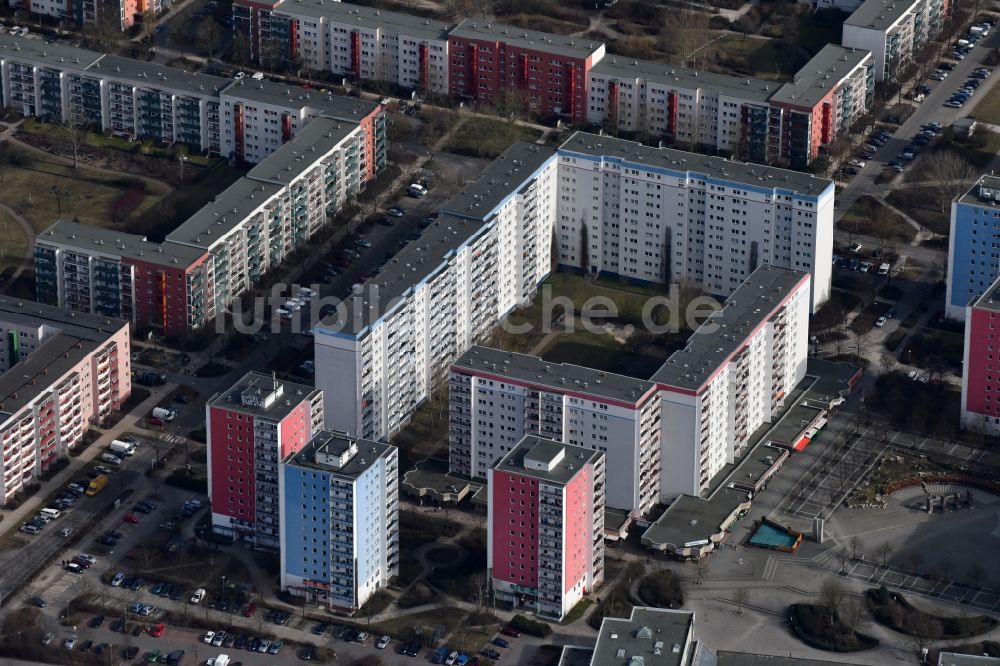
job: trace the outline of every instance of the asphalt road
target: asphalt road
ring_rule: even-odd
[[[931,94],[916,108],[912,114],[895,132],[892,137],[838,195],[835,218],[839,219],[859,197],[879,192],[882,187],[874,182],[885,166],[896,157],[918,132],[922,126],[935,121],[948,128],[955,120],[966,116],[989,91],[1000,77],[1000,71],[996,71],[981,84],[972,98],[962,108],[956,109],[943,106],[949,97],[967,80],[972,71],[981,66],[983,61],[991,50],[1000,46],[1000,29],[994,29],[988,37],[971,50],[970,54],[962,61],[953,61],[946,57],[945,61],[952,62],[957,66],[943,82],[924,81],[933,87]],[[839,240],[846,240],[847,234],[839,231],[835,234]],[[911,163],[910,170],[922,157]]]

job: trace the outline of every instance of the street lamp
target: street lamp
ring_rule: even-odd
[[[188,156],[185,154],[180,154],[179,157],[180,181],[182,185],[184,181],[184,166],[186,161],[188,161]]]

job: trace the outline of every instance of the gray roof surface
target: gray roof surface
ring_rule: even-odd
[[[938,666],[995,666],[1000,665],[1000,658],[977,655],[969,655],[950,652],[939,652]]]
[[[0,414],[8,415],[16,412],[28,404],[50,385],[75,366],[87,355],[98,348],[99,344],[92,340],[83,340],[72,335],[58,334],[37,347],[35,351],[0,376]]]
[[[442,205],[441,210],[458,216],[482,219],[505,198],[514,192],[514,188],[521,185],[525,180],[555,154],[555,149],[537,144],[518,141],[497,158],[487,165],[475,181],[466,184],[462,190]]]
[[[339,478],[352,479],[356,478],[369,469],[380,459],[395,448],[391,445],[353,437],[344,432],[329,430],[321,430],[304,446],[297,452],[291,454],[285,459],[286,464],[324,471]],[[357,442],[358,452],[340,468],[316,461],[317,452],[327,452],[333,455],[342,455],[349,447],[352,442]]]
[[[316,115],[324,115],[341,120],[359,122],[380,107],[378,102],[360,99],[344,95],[335,95],[329,92],[323,93],[316,89],[305,89],[267,80],[257,81],[250,79],[242,79],[231,82],[222,92],[222,96],[248,100],[271,105],[297,109],[308,108],[316,110]]]
[[[453,24],[404,13],[391,11],[331,0],[283,0],[276,8],[275,13],[328,18],[331,21],[350,24],[365,28],[387,30],[425,39],[446,40],[448,31]]]
[[[60,307],[22,299],[0,296],[0,325],[7,322],[32,326],[48,325],[60,329],[63,333],[82,339],[101,342],[126,325],[126,321],[101,315],[71,311]]]
[[[699,389],[730,356],[737,351],[754,329],[776,309],[780,303],[807,274],[769,265],[763,265],[758,268],[727,298],[723,307],[712,315],[691,335],[684,349],[674,352],[653,376],[651,381],[664,385],[693,390]]]
[[[633,607],[630,618],[617,618],[607,617],[603,620],[594,649],[592,663],[596,666],[629,666],[639,663],[649,666],[683,666],[684,648],[692,634],[695,617],[693,612],[689,611],[642,607]],[[641,657],[641,662],[632,661],[633,657]],[[678,652],[672,651],[678,645]],[[654,651],[659,647],[659,655]]]
[[[1000,311],[1000,278],[999,278],[991,284],[984,293],[977,298],[972,304],[975,308],[991,311]]]
[[[805,196],[818,196],[834,186],[831,181],[800,172],[748,163],[744,163],[667,148],[648,147],[633,141],[577,131],[559,149],[559,153],[573,153],[610,158],[618,158],[628,162],[656,167],[680,173],[696,173],[742,185],[766,189],[790,190]]]
[[[746,502],[746,492],[726,487],[719,489],[709,500],[688,495],[681,495],[674,500],[666,510],[642,535],[642,540],[657,544],[669,544],[679,549],[685,544],[707,539],[721,532],[721,527],[742,503]]]
[[[775,82],[708,72],[651,61],[637,60],[608,54],[598,64],[591,68],[592,75],[620,78],[642,78],[683,88],[694,89],[698,88],[710,90],[736,98],[765,103],[779,88],[780,84]]]
[[[7,34],[0,34],[0,58],[10,58],[48,64],[61,69],[72,69],[83,70],[105,55],[99,52],[72,46],[64,42],[58,41],[47,44],[40,38],[18,37]]]
[[[49,242],[76,248],[83,253],[96,252],[149,262],[173,268],[187,267],[202,257],[206,251],[201,249],[178,245],[171,243],[157,243],[146,240],[143,236],[88,225],[68,220],[59,220],[36,237],[36,242],[44,243]]]
[[[532,435],[525,435],[514,448],[493,464],[493,470],[515,472],[520,475],[532,477],[549,484],[566,484],[580,471],[582,466],[588,463],[595,463],[605,454],[602,452],[562,443]],[[565,457],[552,469],[548,471],[524,468],[525,457],[550,457],[560,450],[565,450]]]
[[[167,235],[168,245],[179,244],[188,244],[204,250],[209,248],[241,223],[268,199],[281,191],[284,186],[243,177],[218,194],[213,201],[205,205]]]
[[[811,108],[816,104],[849,73],[871,55],[869,51],[828,44],[795,74],[793,81],[782,85],[770,100],[772,101],[804,106]]]
[[[983,176],[975,183],[971,186],[967,192],[959,197],[959,202],[965,204],[991,208],[996,208],[1000,202],[1000,176],[996,176],[987,174]],[[995,192],[994,199],[982,198],[978,195],[981,185]]]
[[[303,128],[299,130],[293,140],[283,145],[276,151],[257,164],[247,175],[251,179],[275,182],[287,184],[296,178],[320,156],[333,149],[359,126],[355,123],[349,123],[326,117],[314,118]]]
[[[299,404],[303,401],[312,399],[319,390],[312,386],[280,379],[277,381],[284,386],[284,394],[269,409],[242,405],[240,394],[245,390],[257,384],[266,385],[273,381],[272,375],[257,371],[250,371],[230,388],[212,397],[208,402],[210,406],[278,421],[285,417]]]
[[[559,393],[573,392],[637,404],[643,396],[656,387],[655,383],[622,375],[610,373],[581,366],[547,362],[538,357],[476,345],[471,347],[451,364],[453,368],[464,369],[477,373],[486,373],[498,375]]]
[[[160,89],[166,89],[186,95],[209,97],[217,97],[219,92],[231,83],[230,79],[199,73],[190,73],[181,69],[155,63],[112,55],[106,55],[88,68],[87,72],[129,81],[137,86]]]
[[[796,657],[774,656],[737,652],[717,651],[718,666],[850,666],[859,662],[849,662],[840,657],[835,661],[819,660]]]
[[[917,0],[865,0],[860,7],[856,10],[844,21],[844,25],[849,25],[883,31],[887,30],[901,17],[919,1]]]
[[[448,35],[466,39],[493,42],[502,42],[519,48],[536,50],[566,57],[585,59],[604,45],[600,40],[568,37],[477,19],[464,19]]]

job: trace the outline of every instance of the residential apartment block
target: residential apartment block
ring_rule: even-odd
[[[962,379],[961,424],[964,429],[995,435],[1000,432],[1000,343],[993,334],[1000,322],[1000,280],[993,283],[980,297],[972,301],[966,308],[964,353]]]
[[[277,549],[280,543],[280,513],[279,464],[291,454],[304,447],[324,426],[322,392],[310,386],[279,380],[265,373],[250,372],[228,390],[212,397],[206,404],[206,424],[208,455],[208,480],[213,532],[249,543],[255,547]]]
[[[379,274],[358,288],[336,320],[316,328],[317,375],[326,395],[327,417],[333,427],[376,440],[395,432],[447,376],[449,366],[464,350],[486,338],[504,313],[527,301],[551,269],[553,232],[561,264],[594,273],[602,272],[641,282],[695,284],[720,297],[729,297],[759,267],[772,266],[810,273],[807,308],[820,306],[829,295],[832,258],[832,218],[834,191],[832,182],[796,172],[746,164],[578,132],[557,150],[524,143],[515,144],[476,181],[442,207],[442,215],[419,239],[396,255]]]
[[[54,122],[70,122],[137,140],[151,139],[168,143],[183,143],[198,151],[215,152],[242,162],[256,164],[294,138],[312,119],[321,116],[360,126],[365,134],[369,173],[377,171],[380,159],[384,164],[385,118],[380,106],[372,102],[292,87],[268,81],[232,80],[78,48],[60,43],[47,44],[41,40],[0,34],[0,104],[17,112]]]
[[[278,62],[286,58],[312,70],[343,75],[358,81],[381,81],[426,93],[448,94],[448,45],[447,32],[451,24],[396,12],[327,0],[279,0],[271,2],[237,0],[233,4],[234,32],[242,36],[252,58],[263,63]]]
[[[141,20],[143,14],[150,10],[157,15],[161,12],[162,4],[160,0],[9,0],[8,4],[13,9],[20,9],[34,16],[42,15],[83,26],[110,25],[117,23],[119,29],[124,31]]]
[[[698,495],[707,488],[711,479],[744,452],[756,429],[770,422],[793,388],[805,377],[807,359],[810,280],[808,274],[771,266],[761,266],[727,299],[723,307],[705,321],[689,339],[685,348],[671,355],[650,380],[659,386],[661,400],[662,496]]]
[[[536,357],[477,346],[472,347],[452,364],[449,381],[449,465],[452,472],[475,478],[485,478],[495,462],[517,446],[525,436],[531,435],[606,453],[606,505],[611,508],[622,509],[637,517],[647,513],[660,499],[660,398],[655,383],[578,366],[546,362]]]
[[[128,322],[95,315],[80,315],[36,302],[0,297],[0,440],[4,460],[0,469],[0,505],[4,505],[19,491],[38,480],[54,461],[67,454],[79,444],[90,425],[98,423],[120,407],[131,395],[130,340]]]
[[[83,312],[98,312],[129,320],[137,327],[154,329],[170,336],[201,329],[331,220],[350,198],[360,192],[386,165],[386,133],[384,112],[374,111],[359,122],[351,120],[375,105],[333,102],[322,96],[317,107],[301,106],[302,100],[289,100],[287,108],[319,109],[324,115],[308,118],[282,116],[270,106],[257,106],[259,96],[288,99],[285,87],[260,89],[256,84],[249,90],[223,96],[224,118],[240,108],[240,141],[234,151],[260,160],[255,167],[169,234],[163,243],[150,243],[143,237],[61,220],[35,238],[35,259],[38,300]],[[264,122],[248,120],[250,110],[264,114]],[[292,127],[287,142],[280,132],[282,127]],[[271,141],[281,146],[272,150]],[[260,143],[250,137],[260,135]]]
[[[773,115],[779,115],[781,120],[775,139],[770,142],[778,145],[777,151],[771,151],[796,168],[804,168],[819,156],[820,148],[847,134],[853,124],[872,107],[876,68],[874,59],[869,51],[828,44],[796,73],[792,81],[781,86],[769,101]],[[753,135],[759,128],[748,124],[748,134]]]
[[[533,144],[517,143],[484,170],[483,175],[445,205],[439,218],[424,231],[420,240],[409,244],[348,300],[340,322],[315,327],[316,377],[326,396],[326,415],[330,426],[369,439],[380,439],[401,428],[413,411],[447,376],[448,366],[473,343],[486,337],[503,314],[528,301],[550,269],[550,241],[556,208],[554,150]]]
[[[374,592],[388,585],[389,580],[398,574],[399,561],[398,490],[398,456],[395,447],[351,437],[345,433],[323,430],[316,434],[308,444],[284,458],[280,468],[281,536],[281,589],[339,612],[353,612],[362,606]]]
[[[578,132],[558,148],[558,221],[556,230],[560,264],[593,273],[606,273],[644,282],[661,283],[692,283],[721,298],[729,296],[760,266],[768,265],[808,272],[813,278],[812,308],[818,308],[829,296],[832,263],[834,186],[831,181],[796,172],[715,158],[669,149],[650,148],[634,142]]]
[[[532,436],[527,436],[493,465],[489,472],[488,532],[487,565],[496,600],[519,608],[527,608],[544,617],[560,620],[604,578],[604,453]]]
[[[572,123],[584,123],[587,117],[589,71],[604,57],[605,44],[592,40],[566,37],[479,20],[465,19],[448,33],[450,93],[453,98],[472,100],[479,104],[489,105],[497,102],[503,93],[515,92],[532,112],[544,117],[561,117]]]
[[[951,205],[947,286],[945,313],[949,318],[963,320],[967,315],[967,306],[985,292],[1000,275],[1000,252],[997,237],[1000,232],[1000,177],[985,174],[963,195],[956,198]]]
[[[949,0],[868,0],[857,8],[842,25],[842,46],[870,51],[874,59],[876,80],[894,81],[905,67],[912,62],[919,49],[938,34],[949,10]]]

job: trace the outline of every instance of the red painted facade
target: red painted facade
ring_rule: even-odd
[[[966,401],[964,408],[970,412],[993,417],[1000,417],[1000,332],[1000,313],[973,306],[966,324],[967,328],[966,337],[967,343],[965,371],[966,393]]]
[[[361,79],[361,57],[360,34],[358,30],[354,30],[351,34],[351,47],[350,45],[351,68],[357,79]]]
[[[494,103],[503,89],[521,91],[530,110],[542,116],[561,115],[574,123],[584,123],[586,119],[587,83],[592,57],[581,58],[545,52],[499,41],[461,37],[449,35],[449,88],[451,96],[470,99],[480,104]]]
[[[494,470],[492,478],[491,490],[493,547],[493,577],[517,585],[533,588],[538,587],[538,481],[534,478],[506,471]]]
[[[811,161],[818,157],[820,147],[829,143],[835,139],[836,128],[835,105],[833,100],[835,89],[830,89],[824,97],[811,107],[772,101],[769,103],[772,107],[810,115],[810,132],[808,152],[808,160]],[[786,138],[782,142],[783,150],[787,150],[790,143]]]
[[[254,422],[252,416],[212,406],[209,413],[210,461],[212,472],[210,494],[212,505],[212,512],[252,523],[255,519],[254,436]]]

